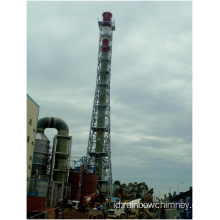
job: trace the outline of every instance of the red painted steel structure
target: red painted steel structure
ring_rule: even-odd
[[[45,204],[46,198],[44,197],[31,196],[27,196],[27,211],[28,215],[31,211],[39,211],[44,210],[45,206]]]
[[[112,13],[108,12],[104,12],[102,15],[103,17],[103,21],[106,21],[106,23],[103,24],[103,26],[111,26],[110,22],[109,24],[108,21],[111,21],[112,17]],[[102,52],[107,52],[108,54],[110,49],[109,44],[109,40],[107,39],[103,39],[102,42]]]
[[[71,185],[71,190],[70,199],[73,200],[78,200],[78,196],[77,193],[78,195],[79,180],[79,173],[71,173],[71,181],[70,179]]]
[[[109,40],[107,39],[103,39],[102,44],[102,52],[106,52],[109,53],[110,49],[109,44]]]
[[[84,173],[82,177],[82,185],[81,198],[82,198],[93,193],[96,193],[97,191],[97,175],[93,173]]]
[[[104,12],[102,15],[103,17],[103,21],[111,21],[112,17],[112,13],[108,12]],[[109,26],[111,25],[107,25],[105,26]]]
[[[96,193],[97,189],[97,175],[93,173],[83,173],[82,176],[81,194],[81,199],[82,199],[86,196],[90,195],[94,193]],[[71,182],[71,192],[70,199],[73,200],[77,200],[78,198],[77,193],[78,195],[79,179],[79,173],[72,173]]]

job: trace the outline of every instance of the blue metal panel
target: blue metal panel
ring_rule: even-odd
[[[27,93],[27,95],[33,102],[33,103],[39,107],[39,106]]]
[[[193,206],[192,197],[191,195],[190,198],[190,219],[194,218],[193,217],[193,209],[192,204]]]
[[[97,171],[97,169],[93,167],[90,166],[88,167],[94,171]]]
[[[177,206],[177,211],[178,215],[177,219],[179,219],[179,204]],[[179,203],[179,199],[178,201],[177,199],[176,203]]]
[[[30,196],[38,196],[38,192],[31,192],[29,191],[27,195]]]
[[[184,208],[183,213],[183,219],[186,219],[187,217],[187,212],[186,208]],[[183,198],[183,203],[186,204],[186,198],[187,197]]]

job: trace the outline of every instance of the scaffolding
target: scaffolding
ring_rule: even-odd
[[[68,165],[69,163],[69,169],[72,170],[76,170],[80,168],[81,166],[86,164],[86,158],[85,156],[81,157],[71,156],[67,159],[69,159]]]

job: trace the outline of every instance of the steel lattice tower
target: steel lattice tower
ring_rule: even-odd
[[[101,189],[101,185],[105,184],[107,188],[106,191],[108,196],[113,196],[112,185],[111,153],[111,147],[110,132],[111,128],[110,123],[110,89],[111,67],[112,48],[113,32],[115,29],[115,23],[112,19],[112,14],[109,12],[105,12],[101,15],[103,16],[103,21],[98,21],[99,29],[99,44],[98,57],[97,74],[95,94],[94,98],[92,116],[91,120],[89,138],[88,143],[86,160],[88,166],[98,169],[96,172],[98,180],[98,188]]]

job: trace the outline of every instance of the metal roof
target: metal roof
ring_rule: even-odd
[[[46,134],[40,133],[36,133],[36,139],[40,140],[44,140],[50,142],[49,139],[44,135]]]

